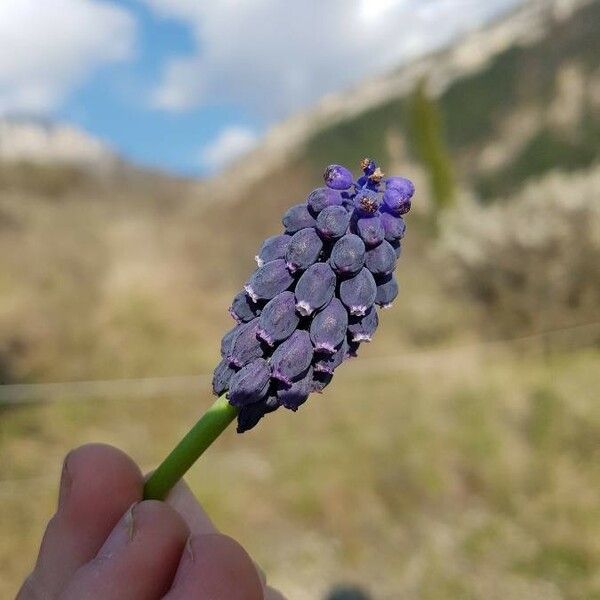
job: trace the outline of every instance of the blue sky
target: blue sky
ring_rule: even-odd
[[[260,137],[272,124],[314,104],[327,93],[339,91],[367,77],[393,68],[405,60],[433,48],[519,2],[514,0],[305,0],[298,2],[279,0],[45,0],[1,0],[0,13],[0,114],[30,114],[71,122],[104,139],[121,154],[137,162],[191,175],[212,173],[260,141]]]

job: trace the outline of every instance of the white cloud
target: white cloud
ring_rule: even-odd
[[[0,0],[0,113],[13,112],[47,112],[60,105],[68,93],[85,79],[93,69],[104,63],[126,60],[133,54],[135,39],[135,21],[128,12],[112,3],[93,0]]]
[[[231,126],[222,130],[215,139],[211,142],[202,150],[200,158],[203,167],[207,168],[211,171],[217,171],[255,147],[258,141],[258,135],[253,131],[245,127],[237,126]]]
[[[160,15],[181,20],[189,25],[194,33],[198,50],[192,55],[175,58],[165,65],[162,82],[154,96],[154,105],[169,110],[186,110],[203,104],[223,103],[236,104],[274,120],[310,104],[327,92],[338,90],[369,75],[395,67],[404,59],[440,45],[501,9],[516,4],[521,0],[361,0],[304,0],[296,2],[276,0],[221,0],[217,2],[201,2],[194,0],[144,0]]]

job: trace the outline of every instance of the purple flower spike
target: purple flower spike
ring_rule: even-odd
[[[259,340],[257,336],[258,330],[258,318],[250,322],[238,326],[237,331],[230,344],[227,359],[230,364],[236,367],[240,368],[263,355],[263,351]]]
[[[342,237],[346,232],[350,223],[351,215],[343,206],[332,206],[324,208],[319,214],[317,220],[317,229],[322,236],[327,239],[336,239]]]
[[[213,393],[217,396],[219,396],[228,390],[231,377],[236,373],[236,369],[230,364],[228,360],[224,359],[216,366],[214,373],[212,383]]]
[[[372,274],[366,268],[362,268],[358,274],[340,283],[340,299],[348,309],[351,315],[361,316],[365,314],[375,301],[377,290],[376,284]]]
[[[334,244],[330,257],[330,263],[334,271],[340,275],[356,274],[363,266],[365,258],[365,245],[361,238],[354,234],[347,234]]]
[[[392,242],[400,239],[405,235],[406,226],[402,217],[394,215],[388,212],[382,212],[380,216],[384,229],[385,235],[385,239],[390,242]]]
[[[313,356],[313,348],[308,331],[302,330],[296,330],[290,337],[275,349],[271,358],[272,377],[277,380],[289,385],[310,366]]]
[[[371,215],[373,216],[359,218],[356,222],[356,230],[358,234],[364,242],[367,247],[376,246],[384,240],[385,236],[385,232],[383,224],[379,215]]]
[[[289,270],[293,272],[297,270],[304,270],[317,261],[323,247],[323,242],[314,228],[305,228],[295,233],[292,237],[285,256],[286,264]]]
[[[395,251],[389,242],[384,240],[377,246],[368,250],[365,256],[365,267],[374,275],[386,275],[390,273],[395,269],[397,260]]]
[[[317,214],[325,208],[329,206],[343,205],[344,199],[340,191],[328,188],[329,187],[321,187],[312,191],[307,198],[307,204],[310,210],[313,214]]]
[[[308,316],[328,303],[334,295],[336,283],[336,277],[330,266],[326,263],[316,263],[305,271],[296,284],[295,294],[296,298],[296,310],[303,316]]]
[[[293,292],[285,291],[280,294],[268,302],[265,306],[259,318],[258,336],[264,341],[271,346],[288,338],[297,328],[299,321],[299,317],[296,313],[295,306],[295,296]]]
[[[229,384],[228,401],[235,406],[241,406],[255,402],[262,399],[267,393],[269,387],[271,372],[270,366],[264,358],[259,358],[251,362],[235,373],[231,378]]]
[[[336,190],[347,190],[352,186],[354,178],[350,170],[343,166],[334,164],[327,167],[324,173],[324,180],[326,185],[330,188]]]
[[[299,204],[290,208],[285,214],[282,220],[284,226],[287,233],[293,234],[301,229],[309,227],[314,227],[316,223],[315,219],[309,211],[307,204]]]
[[[216,395],[226,393],[230,403],[238,408],[238,433],[251,429],[268,413],[282,406],[295,411],[306,401],[311,393],[321,393],[330,382],[334,371],[347,359],[356,356],[361,343],[370,342],[379,324],[378,307],[388,308],[398,294],[398,285],[393,275],[405,230],[403,214],[409,210],[414,188],[411,182],[401,177],[386,177],[373,159],[364,159],[361,163],[362,174],[355,182],[348,168],[338,165],[330,165],[325,172],[325,186],[314,189],[304,203],[291,207],[283,216],[284,234],[268,238],[261,247],[256,259],[259,266],[233,301],[229,312],[239,323],[224,335],[221,344],[222,360],[214,371],[213,390]]]
[[[282,234],[284,235],[273,236],[266,239],[262,245],[258,255],[255,258],[259,267],[262,267],[266,263],[278,259],[284,258],[291,239],[290,235]]]
[[[399,291],[397,280],[392,274],[377,282],[377,289],[375,302],[379,306],[385,309],[390,308],[393,302],[397,296]]]
[[[364,316],[354,317],[350,318],[348,329],[348,334],[352,342],[370,342],[374,333],[378,326],[379,319],[375,307],[371,307]]]
[[[297,411],[299,407],[307,400],[312,391],[313,371],[313,367],[309,367],[308,369],[289,385],[283,384],[279,384],[276,391],[276,397],[280,405],[293,411]]]
[[[244,288],[253,301],[262,300],[269,300],[290,287],[294,280],[292,276],[287,268],[285,260],[280,259],[269,262],[255,271],[247,284]]]
[[[324,352],[332,355],[345,338],[348,325],[348,314],[346,309],[339,299],[334,297],[327,306],[317,313],[313,319],[310,328],[310,337],[317,352]]]
[[[259,306],[250,298],[246,292],[242,291],[236,295],[229,310],[232,317],[239,323],[249,322],[260,314],[261,310]]]

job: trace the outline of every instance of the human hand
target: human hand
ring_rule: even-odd
[[[35,567],[18,594],[17,600],[235,600],[285,600],[279,593],[266,586],[265,580],[243,548],[234,540],[219,533],[183,481],[178,483],[165,502],[150,500],[142,501],[143,475],[133,460],[117,448],[95,444],[81,447],[69,453],[64,463],[57,511],[47,525]]]

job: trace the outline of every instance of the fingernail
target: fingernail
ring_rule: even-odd
[[[66,503],[72,484],[73,480],[72,475],[69,469],[69,460],[72,452],[69,452],[64,459],[63,464],[60,482],[59,493],[58,506],[64,505]]]
[[[193,548],[192,543],[192,538],[190,535],[187,540],[185,546],[185,550],[187,554],[191,561],[191,562],[195,562],[195,557]]]
[[[135,536],[135,521],[134,512],[135,508],[138,503],[133,503],[123,516],[119,522],[114,528],[97,555],[105,558],[109,557],[131,542]]]

